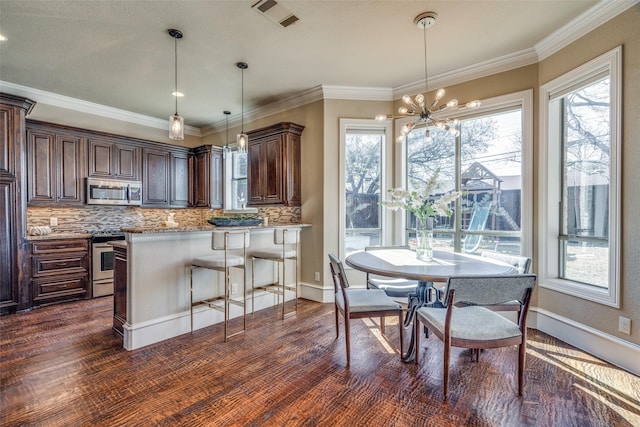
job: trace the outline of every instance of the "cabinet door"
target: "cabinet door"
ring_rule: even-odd
[[[113,160],[115,144],[112,142],[94,138],[90,138],[88,141],[89,161],[88,176],[98,178],[114,178],[114,160]]]
[[[128,281],[127,270],[127,248],[114,247],[114,291],[113,300],[114,304],[113,329],[122,335],[124,332],[124,325],[127,319],[127,285]]]
[[[132,146],[118,144],[115,147],[115,163],[114,167],[115,171],[115,178],[129,180],[139,180],[140,176],[140,148]]]
[[[56,140],[56,149],[57,153],[56,160],[56,201],[68,204],[82,204],[84,200],[83,182],[84,174],[82,173],[84,164],[83,160],[85,151],[83,149],[82,138],[78,136],[68,135],[57,135]]]
[[[0,233],[2,237],[0,241],[0,276],[0,309],[10,309],[19,306],[18,277],[18,247],[13,232],[15,225],[13,222],[15,218],[13,214],[15,207],[15,192],[16,182],[5,182],[0,176]]]
[[[195,180],[195,198],[194,203],[196,207],[209,207],[210,199],[210,179],[209,175],[211,168],[211,163],[210,165],[211,158],[210,153],[208,151],[196,151],[194,171],[195,175],[194,182]]]
[[[282,150],[281,137],[276,136],[275,138],[265,141],[265,157],[262,166],[261,174],[263,178],[263,195],[262,204],[279,204],[283,203],[283,191],[282,168]]]
[[[28,155],[27,161],[28,169],[28,202],[43,203],[55,203],[56,199],[56,188],[54,180],[55,168],[55,134],[46,132],[33,130],[29,130],[27,135],[28,141],[28,145],[27,149]]]
[[[161,207],[167,207],[169,204],[169,186],[170,164],[170,153],[167,151],[143,148],[143,205]]]
[[[265,147],[264,142],[255,142],[249,144],[247,152],[248,158],[248,198],[247,202],[249,206],[254,206],[262,203],[264,191],[263,189],[262,164],[266,154],[263,154]]]
[[[223,208],[224,196],[223,188],[224,184],[223,179],[223,164],[222,151],[220,148],[214,147],[211,154],[211,174],[210,181],[211,193],[210,208]]]
[[[172,153],[170,158],[171,160],[171,165],[170,186],[171,190],[170,205],[174,207],[184,207],[188,206],[189,200],[189,164],[188,153]]]

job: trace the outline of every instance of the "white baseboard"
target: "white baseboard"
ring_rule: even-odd
[[[299,287],[299,297],[313,301],[325,303],[332,303],[334,300],[334,290],[333,286],[329,287],[325,287],[321,284],[317,284],[302,282],[300,282]]]
[[[531,307],[527,324],[528,326],[541,331],[626,370],[640,377],[640,346],[622,339],[538,307]]]

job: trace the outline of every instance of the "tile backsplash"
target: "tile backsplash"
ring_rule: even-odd
[[[119,229],[123,227],[163,227],[169,213],[175,213],[174,220],[182,226],[197,226],[206,225],[209,217],[225,215],[221,209],[192,208],[182,209],[155,209],[135,207],[86,205],[74,207],[27,207],[27,228],[34,226],[49,226],[51,217],[57,218],[59,225],[51,227],[54,232],[87,232]],[[265,207],[258,209],[257,217],[267,217],[270,225],[301,223],[301,207]]]

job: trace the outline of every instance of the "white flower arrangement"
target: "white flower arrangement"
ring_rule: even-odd
[[[452,212],[449,207],[450,203],[462,195],[460,192],[449,192],[431,203],[429,201],[430,197],[438,189],[437,177],[439,173],[439,168],[429,180],[426,186],[420,189],[412,191],[408,191],[400,187],[388,190],[391,199],[380,202],[381,205],[394,211],[401,209],[411,212],[424,224],[428,217],[443,216],[451,216]]]

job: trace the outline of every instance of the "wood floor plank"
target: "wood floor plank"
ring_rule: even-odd
[[[442,404],[442,344],[434,337],[421,340],[421,364],[400,362],[397,329],[389,318],[386,337],[382,338],[369,318],[352,322],[352,359],[350,369],[345,366],[344,329],[336,341],[332,305],[301,300],[297,316],[280,321],[275,308],[249,315],[247,332],[224,343],[220,324],[134,351],[124,351],[121,338],[111,331],[112,298],[102,297],[0,317],[0,425],[9,426],[453,426],[640,426],[640,379],[536,330],[530,330],[524,397],[516,396],[517,348],[483,350],[479,362],[472,362],[469,350],[455,349],[452,353],[449,403]]]

